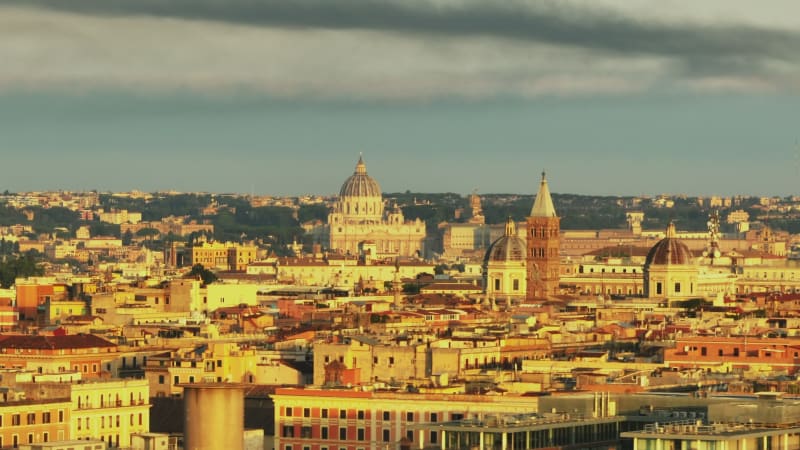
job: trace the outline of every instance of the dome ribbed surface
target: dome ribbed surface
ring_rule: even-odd
[[[355,173],[345,181],[340,190],[340,197],[380,197],[382,194],[379,184],[371,177],[366,173],[366,167],[361,158],[360,158],[356,167]]]
[[[507,235],[501,237],[491,244],[486,254],[486,262],[494,262],[525,261],[526,251],[526,246],[524,241],[520,237]]]
[[[645,265],[686,265],[691,264],[692,254],[687,245],[677,238],[667,237],[660,241],[650,249],[646,258]]]

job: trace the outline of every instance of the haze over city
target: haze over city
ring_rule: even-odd
[[[458,0],[421,2],[321,1],[161,1],[5,1],[0,7],[0,145],[5,159],[0,169],[4,189],[17,191],[41,189],[248,192],[259,194],[333,194],[361,152],[384,191],[534,193],[542,168],[552,174],[554,192],[632,195],[656,193],[786,195],[795,193],[800,167],[797,114],[800,109],[800,7],[795,1],[721,1],[652,3],[643,1],[495,2]]]

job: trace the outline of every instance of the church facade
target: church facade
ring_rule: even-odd
[[[367,172],[363,158],[359,158],[355,171],[343,184],[332,211],[328,216],[327,233],[329,240],[329,249],[343,254],[362,255],[368,258],[406,257],[423,256],[426,233],[426,223],[418,219],[411,221],[406,221],[401,209],[396,205],[387,211],[384,202],[379,184]]]

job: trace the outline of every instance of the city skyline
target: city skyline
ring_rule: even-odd
[[[0,8],[0,58],[7,63],[0,77],[0,139],[2,188],[10,190],[201,191],[288,195],[336,193],[343,176],[351,172],[360,152],[384,191],[534,194],[542,169],[551,175],[553,192],[604,195],[676,194],[699,195],[795,195],[800,163],[796,113],[800,104],[798,6],[789,0],[755,6],[748,2],[713,1],[653,7],[642,1],[562,2],[390,2],[304,0],[287,4],[275,1],[56,1],[6,1]]]

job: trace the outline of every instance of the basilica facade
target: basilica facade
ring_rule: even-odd
[[[405,220],[402,210],[396,205],[386,210],[379,183],[368,175],[363,158],[359,158],[355,171],[343,184],[332,211],[328,216],[327,233],[329,240],[329,249],[343,254],[362,255],[367,258],[410,257],[424,255],[424,246],[426,235],[426,223],[418,219],[411,221]]]

